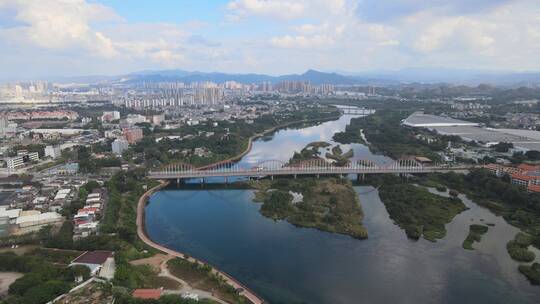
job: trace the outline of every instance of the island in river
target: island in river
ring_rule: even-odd
[[[407,236],[412,239],[416,240],[423,236],[425,240],[434,241],[443,238],[446,234],[446,230],[445,225],[451,222],[456,215],[467,209],[467,208],[460,199],[453,197],[445,197],[431,193],[424,187],[411,184],[405,180],[391,175],[379,175],[375,176],[371,176],[367,179],[368,183],[378,186],[380,197],[385,206],[391,218],[400,228],[404,229]]]
[[[367,231],[362,224],[363,215],[357,193],[353,189],[351,181],[347,179],[333,178],[316,179],[312,178],[261,180],[250,183],[256,190],[254,201],[263,202],[260,211],[262,215],[277,220],[285,220],[296,226],[314,228],[324,231],[348,235],[358,239],[364,239],[368,237]]]
[[[476,242],[480,242],[483,234],[487,233],[489,227],[484,225],[473,224],[469,226],[469,233],[465,240],[463,242],[462,247],[465,249],[470,250],[474,250],[473,246],[472,245]]]

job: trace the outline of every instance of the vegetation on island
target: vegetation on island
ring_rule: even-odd
[[[418,180],[419,182],[433,184],[433,183],[445,185],[453,191],[458,191],[465,194],[476,203],[489,209],[497,215],[502,215],[508,223],[521,229],[514,239],[507,243],[507,251],[512,258],[518,261],[529,262],[535,260],[535,253],[527,249],[531,245],[540,249],[540,194],[527,192],[526,189],[512,184],[508,176],[498,177],[488,170],[482,169],[476,169],[465,175],[451,172],[430,174]],[[532,265],[520,265],[519,270],[534,284],[540,284],[540,264],[536,263]]]
[[[462,247],[465,249],[470,250],[474,250],[473,246],[472,245],[476,242],[480,242],[483,234],[487,233],[489,227],[483,225],[473,224],[469,226],[469,233],[465,240],[463,242]]]
[[[289,161],[290,164],[296,164],[301,162],[304,161],[315,159],[319,159],[320,157],[321,152],[318,150],[321,148],[325,148],[331,145],[332,144],[322,141],[318,141],[320,142],[314,142],[310,143],[299,152],[294,152],[293,156]]]
[[[350,159],[354,156],[354,152],[351,148],[348,152],[344,153],[343,152],[339,144],[331,149],[332,153],[326,153],[326,158],[331,159],[335,161],[334,164],[336,166],[344,166],[348,164]]]
[[[508,252],[511,257],[515,260],[521,262],[530,262],[534,261],[535,257],[535,253],[527,249],[532,243],[532,238],[531,236],[521,232],[520,232],[515,236],[514,240],[509,241],[506,246]]]
[[[309,178],[291,179],[264,180],[253,182],[252,186],[256,189],[255,200],[263,203],[260,209],[262,215],[277,220],[286,220],[292,224],[301,227],[314,228],[324,231],[349,235],[355,238],[364,239],[368,237],[367,231],[362,224],[363,215],[357,194],[348,179],[328,178],[321,179]],[[293,202],[293,196],[291,192],[303,195],[301,201]]]
[[[458,214],[467,208],[460,199],[453,197],[449,198],[434,194],[429,192],[426,188],[410,184],[397,177],[389,175],[378,175],[368,177],[368,182],[378,186],[381,200],[385,205],[391,219],[400,227],[405,230],[406,235],[410,238],[416,240],[423,236],[425,240],[434,241],[443,238],[446,234],[445,225],[450,222]]]
[[[448,141],[457,141],[460,137],[446,136],[434,136],[433,140],[428,142],[416,137],[412,129],[401,126],[401,121],[411,114],[411,111],[400,111],[388,109],[390,110],[378,111],[373,114],[363,117],[352,118],[350,122],[346,127],[345,131],[336,133],[333,138],[337,142],[345,144],[352,143],[366,143],[361,135],[362,131],[372,151],[379,151],[391,157],[396,159],[406,155],[424,156],[436,161],[441,159],[437,152],[442,151],[447,147]]]
[[[317,160],[323,160],[326,162],[328,161],[320,157],[321,151],[318,150],[321,148],[325,148],[331,146],[331,144],[326,142],[313,142],[305,146],[300,152],[294,152],[293,157],[289,160],[289,164],[293,165],[304,161]],[[334,161],[332,164],[335,166],[344,166],[349,163],[349,159],[353,157],[354,153],[352,149],[345,153],[344,154],[339,144],[331,148],[331,153],[327,152],[325,155],[326,159],[329,159]]]
[[[540,263],[534,263],[531,265],[520,265],[518,268],[521,273],[525,275],[530,282],[534,285],[540,285]]]
[[[534,193],[529,193],[523,188],[517,185],[512,184],[508,177],[499,178],[490,171],[483,169],[476,169],[467,174],[460,174],[452,172],[448,173],[438,173],[430,174],[415,181],[425,185],[441,184],[452,190],[465,194],[476,203],[489,209],[497,215],[502,215],[508,223],[519,228],[524,232],[530,236],[532,245],[540,249],[540,194]]]

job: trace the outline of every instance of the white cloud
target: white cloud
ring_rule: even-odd
[[[280,37],[274,37],[271,41],[274,46],[285,48],[306,48],[323,47],[333,45],[335,41],[331,37],[324,35],[302,36],[304,35],[291,36],[288,35]]]
[[[406,19],[402,27],[409,31],[409,45],[411,49],[420,52],[421,56],[426,57],[431,60],[438,58],[442,65],[451,60],[455,62],[461,60],[462,66],[491,62],[492,68],[503,69],[521,69],[540,68],[536,60],[536,66],[530,56],[540,51],[540,8],[535,0],[524,0],[498,6],[487,13],[456,16],[441,16],[429,11],[417,14]]]
[[[272,18],[287,19],[296,19],[316,16],[319,17],[331,15],[340,12],[346,7],[347,0],[234,0],[227,3],[227,9],[233,14],[229,15],[229,20],[239,20],[242,18],[253,16],[260,16]]]
[[[180,23],[148,22],[134,22],[126,20],[109,7],[96,3],[100,0],[0,0],[0,74],[39,67],[44,71],[63,69],[67,74],[127,71],[150,68],[176,68],[235,72],[284,73],[299,72],[308,68],[353,71],[376,69],[396,69],[413,66],[440,66],[464,68],[523,69],[540,69],[540,7],[537,0],[495,0],[497,4],[480,5],[491,0],[475,0],[473,9],[467,6],[470,1],[458,0],[459,5],[437,0],[427,5],[418,0],[398,0],[400,11],[388,11],[392,18],[383,18],[384,13],[393,7],[394,1],[356,0],[230,0],[221,14],[235,22],[202,23],[195,21]],[[380,13],[374,18],[365,18],[370,11],[367,7]]]
[[[393,35],[393,31],[386,25],[366,23],[359,20],[356,14],[356,10],[357,4],[353,1],[340,1],[336,6],[335,2],[330,11],[332,13],[319,17],[320,23],[306,23],[292,27],[293,34],[288,34],[281,36],[271,38],[271,44],[277,47],[284,48],[292,48],[309,50],[313,52],[339,49],[361,44],[366,48],[371,45],[385,47],[399,45],[399,39]],[[327,3],[333,3],[331,0]]]
[[[143,62],[151,63],[157,67],[178,67],[188,62],[188,54],[205,54],[215,59],[216,53],[207,52],[205,48],[215,47],[215,45],[199,43],[195,46],[189,39],[194,36],[189,32],[201,28],[203,24],[196,22],[191,22],[184,24],[160,23],[130,23],[121,17],[113,10],[105,6],[84,0],[45,0],[35,1],[13,0],[0,0],[0,12],[5,11],[11,12],[17,24],[6,28],[0,27],[0,40],[5,44],[9,44],[17,48],[47,54],[58,54],[87,61],[100,60]],[[205,41],[201,35],[198,40]]]
[[[89,23],[95,21],[106,21],[120,19],[114,12],[104,6],[98,4],[88,3],[82,0],[64,1],[45,0],[37,1],[7,0],[2,4],[6,7],[12,9],[16,12],[14,19],[23,25],[6,29],[0,29],[0,37],[24,43],[30,43],[46,49],[62,49],[71,48],[84,49],[99,55],[107,57],[114,56],[116,51],[111,40],[102,32],[92,29]]]
[[[239,17],[249,15],[259,15],[273,17],[277,17],[287,19],[301,16],[304,12],[306,8],[304,4],[299,1],[285,1],[287,0],[279,1],[257,0],[235,0],[228,3],[227,8],[235,13]]]

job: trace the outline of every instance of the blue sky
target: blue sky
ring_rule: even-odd
[[[175,69],[232,72],[238,73],[249,72],[273,74],[300,73],[308,69],[357,72],[379,70],[396,70],[412,67],[438,67],[495,70],[540,71],[540,4],[537,0],[268,0],[220,0],[212,1],[160,0],[154,1],[126,0],[0,0],[0,78],[87,75],[113,75],[148,69]]]
[[[145,0],[132,0],[128,1],[122,0],[108,0],[104,1],[90,1],[96,3],[100,3],[115,9],[117,13],[131,22],[183,22],[191,20],[197,20],[207,22],[219,22],[222,17],[222,13],[228,1],[222,1],[170,0],[147,1]]]

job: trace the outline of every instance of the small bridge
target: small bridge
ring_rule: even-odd
[[[365,174],[414,174],[440,172],[463,171],[474,168],[474,166],[468,165],[453,166],[433,164],[431,165],[424,165],[414,160],[399,160],[387,165],[378,165],[368,160],[358,160],[351,162],[344,166],[336,166],[323,159],[316,159],[290,164],[275,160],[267,161],[262,162],[255,166],[246,168],[242,168],[238,164],[230,163],[220,164],[213,167],[206,167],[203,169],[196,168],[190,165],[180,163],[167,165],[157,170],[149,172],[149,178],[166,180],[171,179],[181,180],[198,178],[202,179],[210,177],[245,177],[286,176],[311,175],[315,176],[326,175],[339,175],[358,174],[359,177]]]
[[[339,111],[343,114],[363,115],[369,115],[375,113],[375,110],[362,108],[354,107],[340,106],[339,109]]]

